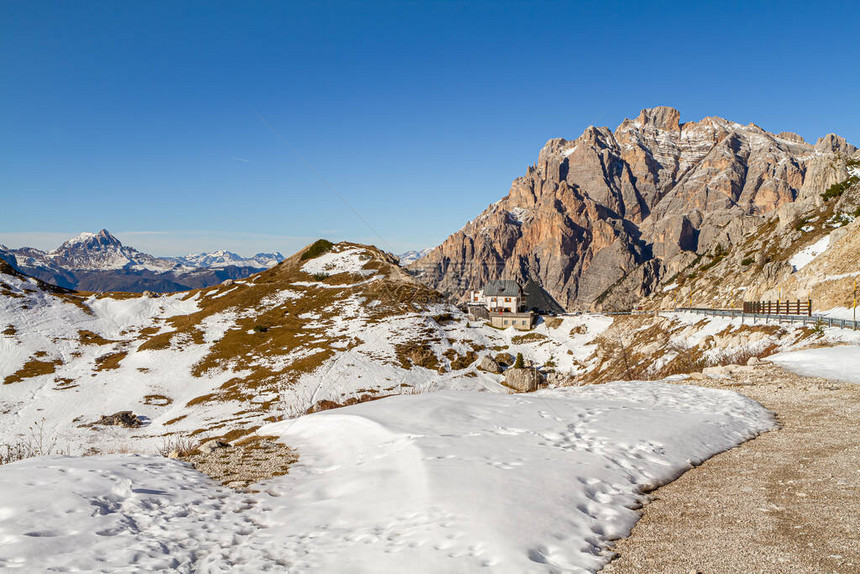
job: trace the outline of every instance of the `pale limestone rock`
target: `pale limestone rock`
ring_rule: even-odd
[[[795,134],[784,132],[776,136],[753,124],[745,126],[712,116],[697,122],[680,123],[680,112],[666,106],[643,110],[634,120],[625,120],[614,132],[604,127],[589,127],[576,140],[550,139],[538,154],[538,162],[512,183],[508,195],[491,206],[410,268],[427,284],[462,298],[469,289],[482,287],[489,279],[535,280],[566,309],[623,308],[652,293],[662,280],[685,268],[697,256],[739,242],[766,221],[767,216],[780,208],[780,224],[784,230],[793,227],[795,213],[787,207],[800,198],[814,205],[827,185],[846,178],[845,159],[858,150],[836,135],[828,135],[813,146]],[[781,267],[769,270],[773,278],[791,271]]]
[[[498,363],[492,358],[488,356],[483,356],[478,366],[478,368],[487,372],[497,374],[502,372],[502,369]]]
[[[543,377],[537,369],[531,368],[509,368],[505,373],[505,384],[510,387],[520,392],[528,392],[536,390],[541,382],[543,382]]]

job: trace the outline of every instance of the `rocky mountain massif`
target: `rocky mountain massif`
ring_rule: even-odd
[[[712,116],[697,122],[680,123],[680,112],[667,106],[643,110],[636,119],[623,121],[614,132],[604,127],[589,127],[577,140],[551,139],[541,151],[537,163],[513,183],[508,195],[490,207],[409,268],[428,284],[442,291],[459,296],[493,278],[535,279],[566,309],[622,307],[658,291],[657,286],[696,264],[704,255],[740,244],[777,217],[786,220],[823,205],[822,192],[848,178],[848,164],[858,149],[832,133],[810,144],[794,133],[773,134],[753,124],[743,125]]]
[[[744,300],[812,300],[814,310],[835,318],[852,319],[856,280],[860,275],[860,157],[847,161],[849,177],[829,187],[824,193],[803,198],[777,208],[761,226],[727,247],[719,246],[699,256],[675,275],[665,278],[663,286],[651,295],[645,305],[651,308],[668,308],[680,304],[702,306],[728,306],[739,307]],[[607,300],[624,300],[632,287],[623,281],[608,291]]]
[[[24,273],[60,287],[96,292],[111,291],[141,292],[145,291],[168,292],[181,291],[214,285],[228,279],[239,279],[273,266],[285,258],[279,253],[261,253],[251,258],[244,258],[228,251],[194,254],[178,258],[155,257],[125,245],[104,229],[97,233],[83,233],[65,242],[56,249],[47,252],[32,248],[10,249],[0,245],[0,258]]]

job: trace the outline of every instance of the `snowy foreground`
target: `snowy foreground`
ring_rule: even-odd
[[[0,468],[0,566],[27,570],[144,571],[174,569],[179,571],[470,572],[486,567],[494,572],[594,571],[608,560],[607,541],[627,535],[636,520],[643,490],[671,481],[693,465],[775,426],[771,414],[755,402],[729,391],[651,382],[626,382],[517,395],[457,392],[395,397],[270,425],[261,430],[298,449],[301,458],[290,474],[262,484],[260,493],[241,495],[219,486],[181,462],[146,456],[55,457],[32,459]]]
[[[829,378],[846,382],[860,384],[860,346],[846,345],[836,347],[818,348],[782,353],[767,358],[769,360],[788,370],[804,376]]]

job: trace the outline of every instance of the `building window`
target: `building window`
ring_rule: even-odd
[[[504,321],[504,325],[508,325],[509,322],[506,318]]]
[[[510,297],[506,297],[505,300],[505,302],[510,302],[511,300],[511,298]]]

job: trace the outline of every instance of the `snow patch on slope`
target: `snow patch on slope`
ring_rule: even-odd
[[[786,369],[804,376],[829,378],[852,383],[860,384],[860,347],[847,345],[836,347],[809,349],[777,354],[768,359]]]
[[[788,262],[793,265],[796,271],[801,269],[810,263],[825,251],[826,251],[830,244],[830,235],[827,235],[811,245],[806,247],[795,254]]]
[[[302,266],[303,271],[310,274],[318,274],[323,273],[331,275],[342,273],[360,273],[365,265],[370,259],[361,249],[347,249],[342,251],[333,251],[319,256],[309,261]]]

